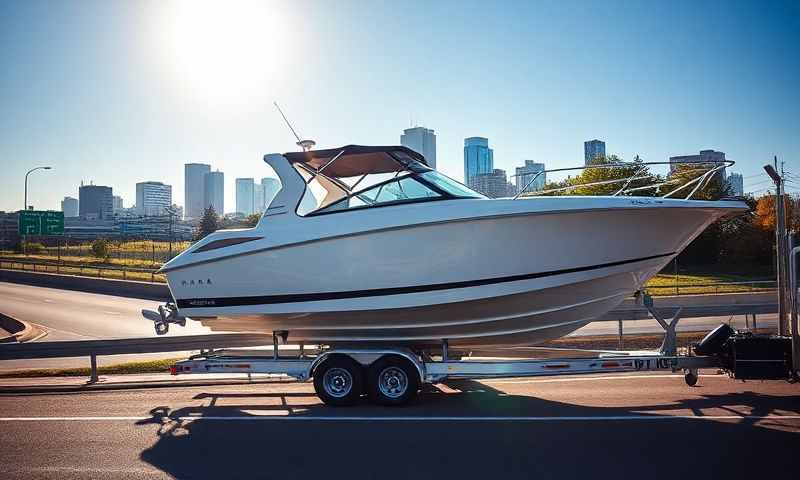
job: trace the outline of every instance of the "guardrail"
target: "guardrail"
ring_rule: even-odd
[[[25,259],[9,258],[0,258],[0,269],[19,270],[36,272],[86,276],[101,278],[113,278],[125,280],[148,280],[153,283],[165,283],[164,275],[156,274],[157,269],[150,269],[108,265],[95,265],[73,264],[62,262],[34,261]]]

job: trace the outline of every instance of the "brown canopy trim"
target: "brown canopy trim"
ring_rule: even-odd
[[[397,172],[406,170],[414,160],[427,166],[427,163],[422,155],[404,146],[370,146],[348,145],[339,148],[301,152],[290,152],[283,155],[292,163],[301,163],[316,171],[328,164],[340,152],[345,151],[336,161],[324,168],[323,172],[326,176],[341,178],[360,176],[366,174],[373,174]]]

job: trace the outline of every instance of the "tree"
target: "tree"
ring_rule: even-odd
[[[199,224],[195,240],[199,240],[214,232],[220,228],[219,218],[212,205],[205,209],[202,219]]]
[[[691,199],[696,200],[718,200],[731,194],[731,190],[730,186],[722,176],[722,171],[716,171],[713,176],[705,181],[701,181],[703,184],[699,190],[695,192]],[[685,185],[701,176],[710,169],[708,166],[702,165],[678,164],[673,172],[669,175],[668,180],[672,182],[668,189],[671,191]],[[697,183],[695,183],[684,187],[671,198],[684,198],[688,195],[697,187]]]
[[[97,238],[92,242],[91,247],[92,252],[95,257],[105,259],[109,256],[109,241],[103,238]]]
[[[261,217],[261,213],[254,213],[249,215],[248,215],[245,220],[245,224],[249,227],[255,227],[258,223]]]
[[[759,227],[766,231],[774,233],[776,228],[776,195],[766,195],[759,198],[755,209],[756,221]],[[792,231],[799,226],[794,221],[797,214],[795,202],[789,196],[784,196],[784,205],[787,231]]]
[[[655,184],[661,181],[659,176],[651,174],[648,167],[638,158],[633,162],[625,162],[615,155],[605,157],[601,156],[593,158],[592,165],[599,165],[599,167],[584,169],[581,174],[556,182],[548,182],[544,189],[563,189],[552,193],[555,195],[613,195],[623,189],[628,190]],[[637,190],[631,194],[638,196],[652,196],[656,194],[656,188]],[[622,166],[608,167],[602,167],[602,165],[626,163]]]

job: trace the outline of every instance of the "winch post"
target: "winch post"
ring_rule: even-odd
[[[665,332],[663,341],[660,350],[661,354],[673,356],[677,354],[677,340],[676,327],[680,318],[681,309],[683,308],[679,307],[672,318],[668,322],[663,318],[658,310],[654,306],[652,298],[649,294],[643,293],[642,298],[643,304],[649,312],[663,328]]]

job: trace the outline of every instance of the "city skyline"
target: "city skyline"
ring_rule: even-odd
[[[664,162],[671,156],[712,148],[724,151],[743,176],[745,191],[769,188],[761,167],[777,155],[791,173],[800,171],[800,119],[797,115],[800,93],[794,86],[800,70],[800,61],[793,46],[800,43],[797,2],[774,2],[768,10],[756,2],[725,5],[684,1],[651,5],[566,2],[555,4],[506,3],[495,9],[472,3],[441,2],[431,6],[375,4],[366,9],[352,3],[300,5],[292,2],[243,3],[226,10],[201,2],[31,2],[4,3],[0,20],[0,64],[6,73],[0,81],[0,155],[6,168],[0,182],[0,211],[21,209],[24,172],[36,165],[52,165],[53,170],[30,176],[29,202],[41,209],[58,209],[63,196],[75,196],[81,178],[93,178],[133,204],[136,183],[153,179],[172,185],[181,205],[184,163],[214,164],[232,178],[271,176],[261,157],[266,153],[296,151],[295,139],[271,104],[277,99],[302,137],[315,139],[321,148],[353,144],[395,144],[412,116],[437,132],[437,168],[451,177],[461,178],[463,138],[476,134],[492,139],[496,167],[510,171],[530,157],[553,168],[581,165],[583,140],[603,138],[621,158]],[[209,44],[208,26],[217,22],[231,26],[220,32],[220,45]],[[226,204],[234,205],[233,183],[225,187]],[[401,25],[415,25],[415,35],[408,35]],[[366,64],[371,75],[357,74]],[[58,77],[58,82],[31,81]]]

